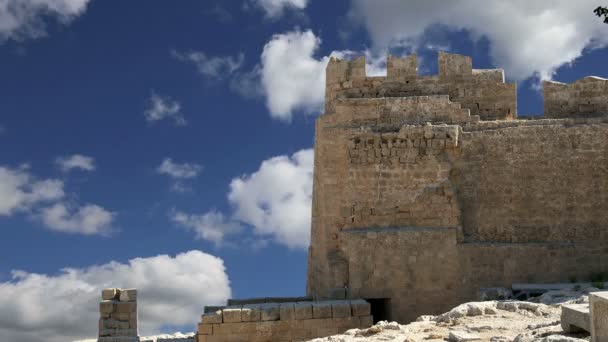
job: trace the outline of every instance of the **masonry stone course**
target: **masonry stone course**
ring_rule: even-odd
[[[138,332],[137,307],[137,289],[130,289],[108,288],[102,290],[102,300],[99,307],[100,311],[98,342],[130,342],[139,341]]]

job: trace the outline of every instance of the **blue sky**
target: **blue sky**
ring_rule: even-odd
[[[591,13],[598,3],[592,1],[514,2],[507,7],[497,2],[466,1],[458,7],[434,1],[298,0],[121,1],[115,0],[9,0],[0,2],[0,229],[0,340],[39,341],[41,330],[47,334],[45,341],[66,341],[96,334],[96,304],[101,286],[135,286],[142,292],[140,314],[143,334],[174,329],[192,329],[204,304],[219,304],[229,297],[304,295],[311,198],[314,120],[321,113],[325,64],[329,56],[367,55],[369,74],[383,74],[385,54],[419,53],[420,73],[435,74],[437,49],[472,56],[475,68],[505,67],[508,80],[518,82],[519,114],[542,114],[542,99],[539,85],[542,78],[568,82],[591,74],[608,77],[608,27]],[[75,321],[58,319],[63,309],[74,313],[92,325],[83,328]],[[163,318],[158,308],[177,312],[172,318]],[[34,315],[31,308],[42,308]]]

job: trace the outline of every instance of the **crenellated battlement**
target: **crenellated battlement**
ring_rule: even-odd
[[[608,114],[608,79],[593,76],[589,76],[578,80],[571,84],[567,84],[553,81],[543,81],[544,108],[545,116],[552,118],[585,117],[599,116],[604,114]]]
[[[326,93],[325,114],[335,114],[337,100],[363,98],[403,97],[418,96],[447,95],[452,102],[458,103],[465,109],[470,110],[471,115],[479,115],[482,120],[505,120],[517,118],[516,87],[515,83],[504,83],[504,71],[500,69],[473,69],[471,57],[440,52],[438,58],[439,71],[438,75],[426,76],[418,76],[417,55],[412,55],[404,57],[387,56],[387,77],[367,77],[365,69],[366,62],[365,57],[360,57],[350,61],[331,58],[328,64],[326,74]]]

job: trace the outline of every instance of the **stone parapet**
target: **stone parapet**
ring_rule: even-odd
[[[353,328],[366,328],[373,324],[370,304],[363,300],[342,300],[336,301],[267,303],[236,305],[232,305],[216,311],[203,314],[197,332],[197,342],[250,341],[299,341],[338,334]]]
[[[99,332],[98,342],[139,342],[138,331],[137,304],[137,289],[130,289],[108,288],[102,290],[102,300],[100,303],[100,309]]]
[[[581,117],[588,117],[608,115],[608,79],[592,76],[588,76],[571,84],[549,81],[543,82],[544,111],[545,117],[552,118]]]

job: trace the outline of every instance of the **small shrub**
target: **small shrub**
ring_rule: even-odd
[[[597,282],[592,282],[592,286],[598,289],[604,289],[604,282],[602,281],[595,281]]]

